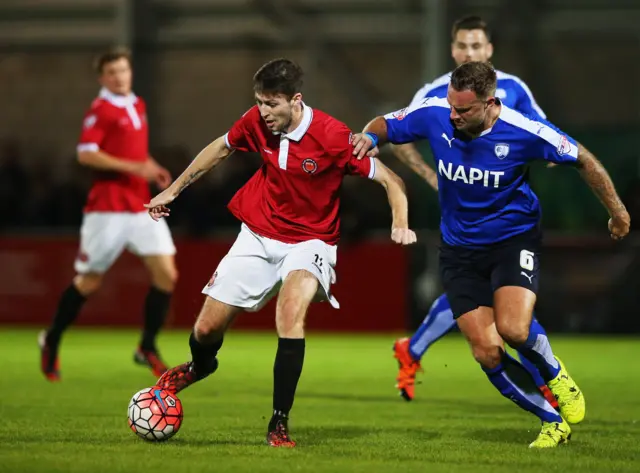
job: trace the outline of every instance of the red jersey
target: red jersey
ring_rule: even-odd
[[[286,134],[274,134],[267,127],[260,115],[259,108],[255,106],[236,122],[225,136],[227,147],[241,151],[260,152],[264,162],[256,174],[238,191],[229,204],[230,211],[257,234],[286,243],[294,243],[317,239],[333,245],[339,241],[339,220],[340,190],[344,174],[349,174],[372,178],[375,173],[375,161],[367,157],[359,161],[352,155],[351,132],[346,125],[325,113],[303,105],[303,117],[299,127]]]
[[[142,162],[149,158],[148,147],[148,128],[146,116],[146,106],[143,100],[133,94],[126,96],[119,96],[103,88],[84,118],[82,131],[76,151],[103,151],[118,159]],[[145,212],[143,205],[150,200],[150,193],[148,184],[144,178],[128,174],[106,171],[94,170],[94,181],[84,208],[84,212]]]

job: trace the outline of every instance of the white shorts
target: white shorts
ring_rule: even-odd
[[[331,284],[336,282],[335,268],[338,248],[317,239],[294,244],[288,244],[261,236],[251,231],[246,225],[242,224],[241,230],[233,246],[219,264],[211,279],[201,292],[225,304],[243,308],[248,311],[256,311],[263,307],[276,293],[289,273],[298,270],[305,270],[313,274],[321,283],[315,301],[328,300],[334,308],[339,308],[338,302],[330,293]]]
[[[81,231],[80,249],[75,262],[75,270],[81,274],[92,272],[99,273],[105,273],[125,249],[139,256],[162,255],[173,255],[176,251],[169,228],[164,219],[156,222],[145,212],[136,213],[104,212],[92,212],[84,215]]]

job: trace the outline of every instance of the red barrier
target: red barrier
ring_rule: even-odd
[[[341,305],[341,310],[334,310],[326,303],[314,304],[310,310],[308,329],[335,331],[399,331],[404,329],[407,309],[407,254],[404,248],[392,244],[367,242],[341,248],[338,253],[337,282],[334,292]],[[0,323],[11,324],[44,325],[49,322],[61,291],[68,286],[74,274],[73,263],[77,250],[77,238],[44,238],[30,237],[19,239],[0,239]],[[149,282],[147,274],[141,262],[130,254],[124,254],[106,275],[104,285],[87,303],[78,321],[78,325],[101,325],[136,326],[140,324],[142,306]],[[201,291],[231,243],[199,240],[177,240],[178,249],[177,262],[180,278],[174,296],[168,325],[175,327],[191,327],[203,300]],[[258,313],[247,313],[239,318],[237,326],[250,329],[272,329],[274,325],[274,301]]]

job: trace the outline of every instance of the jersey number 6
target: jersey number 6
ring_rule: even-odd
[[[527,250],[522,250],[520,253],[520,266],[525,270],[530,271],[534,271],[534,253]]]

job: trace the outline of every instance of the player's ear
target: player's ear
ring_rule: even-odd
[[[302,102],[302,95],[301,93],[297,93],[293,95],[291,99],[291,106],[299,104]]]
[[[486,47],[487,51],[487,61],[488,61],[492,58],[493,52],[493,45],[492,43],[488,43]]]

